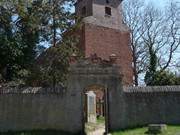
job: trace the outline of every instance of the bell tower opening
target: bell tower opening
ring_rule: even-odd
[[[78,17],[83,18],[88,16],[92,16],[93,13],[92,12],[93,8],[92,10],[92,0],[77,0],[77,2],[75,4],[75,12]]]
[[[105,7],[105,15],[110,16],[111,16],[111,8],[109,7]]]
[[[109,0],[106,0],[106,3],[109,4]]]
[[[82,9],[82,14],[81,12],[82,16],[86,16],[86,11],[87,13],[86,8],[86,7],[85,5]]]

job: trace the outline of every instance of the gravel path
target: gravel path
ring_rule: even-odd
[[[96,129],[93,131],[88,132],[87,135],[103,135],[105,131],[105,126],[103,125],[97,125]]]
[[[102,129],[97,129],[96,131],[90,132],[86,135],[103,135],[105,131],[103,127]]]

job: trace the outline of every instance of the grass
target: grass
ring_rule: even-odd
[[[142,128],[132,129],[123,131],[117,132],[112,133],[112,135],[151,135],[146,133],[148,129],[146,128],[148,127],[144,127]],[[161,134],[156,134],[159,135],[180,135],[180,126],[168,126],[167,128],[167,132],[166,130],[165,132]]]
[[[101,116],[98,118],[97,119],[97,123],[102,124],[104,123],[105,125],[105,118]]]

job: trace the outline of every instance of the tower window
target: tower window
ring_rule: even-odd
[[[82,10],[82,15],[85,16],[86,14],[86,7],[83,7]]]
[[[105,15],[111,16],[112,15],[111,10],[111,8],[109,7],[105,7]]]
[[[109,0],[106,0],[106,3],[109,4]]]

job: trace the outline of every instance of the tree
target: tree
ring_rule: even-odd
[[[153,67],[152,62],[152,58],[157,57],[157,64],[155,72],[156,71],[160,69],[163,70],[161,71],[166,70],[172,66],[176,65],[174,64],[176,59],[174,56],[178,54],[178,52],[180,44],[180,24],[179,26],[180,21],[179,18],[180,6],[178,3],[171,1],[166,8],[165,11],[158,10],[153,4],[148,3],[150,4],[145,5],[142,1],[138,0],[137,5],[135,1],[131,0],[127,0],[124,4],[124,12],[125,10],[124,16],[124,20],[126,24],[130,27],[131,31],[131,43],[133,58],[133,65],[135,81],[135,85],[138,85],[138,77],[140,73],[147,73],[150,78],[152,78],[152,76],[150,77],[150,69]],[[146,78],[147,80],[147,75]]]
[[[67,63],[66,55],[70,53],[72,49],[64,41],[62,41],[62,37],[63,33],[64,33],[72,28],[73,29],[74,22],[73,17],[75,16],[71,13],[69,11],[68,5],[71,5],[72,1],[70,0],[52,0],[46,1],[40,0],[30,1],[18,0],[20,1],[12,0],[2,0],[0,3],[1,11],[0,22],[1,20],[0,29],[0,56],[5,59],[0,61],[0,74],[2,74],[6,81],[17,80],[21,79],[23,80],[31,74],[33,74],[31,68],[34,64],[37,57],[37,50],[40,51],[44,48],[41,46],[44,42],[44,41],[50,44],[52,43],[54,47],[52,52],[54,52],[55,58],[50,59],[50,61],[46,63],[55,70],[55,65],[57,65],[57,61],[58,59],[58,66],[61,65],[61,69],[65,72],[65,66],[66,68],[65,59]],[[59,55],[56,59],[56,56],[58,51]],[[66,42],[70,42],[70,37]],[[57,44],[62,46],[55,47]],[[67,45],[65,48],[65,44]],[[42,69],[45,70],[46,68]]]
[[[141,42],[142,42],[141,39],[143,33],[142,28],[142,10],[144,9],[144,5],[143,1],[139,0],[133,1],[135,0],[126,0],[128,1],[124,1],[123,6],[123,19],[125,24],[130,28],[131,32],[131,47],[132,51],[133,65],[133,70],[134,78],[134,83],[137,87],[138,84],[139,74],[143,72],[145,70],[146,60],[144,47]]]
[[[164,28],[165,29],[164,31],[163,38],[164,36],[163,44],[164,48],[162,48],[166,51],[161,51],[160,58],[160,66],[161,70],[166,70],[168,67],[176,65],[177,64],[175,64],[177,60],[173,58],[176,54],[178,56],[180,49],[180,15],[179,17],[180,11],[180,3],[172,0],[170,0],[170,2],[168,4],[167,9],[165,13],[166,18],[165,16],[164,22],[166,22]],[[163,55],[168,55],[168,57],[163,57]]]
[[[15,32],[19,33],[20,39],[19,43],[20,41],[21,46],[23,46],[23,50],[22,50],[24,55],[20,58],[22,59],[24,68],[27,67],[32,66],[33,63],[35,59],[36,55],[36,48],[39,42],[39,33],[40,35],[39,29],[39,25],[40,21],[38,18],[38,17],[35,12],[37,8],[35,5],[33,5],[30,7],[26,7],[26,3],[22,2],[21,3],[19,2],[16,6],[17,11],[18,15],[18,17],[16,21],[16,25],[17,31]]]
[[[157,68],[158,62],[157,53],[160,47],[160,45],[158,41],[159,35],[162,31],[162,19],[161,12],[157,10],[153,7],[152,6],[148,6],[146,9],[146,10],[143,17],[142,29],[143,33],[141,37],[142,39],[143,44],[147,50],[146,49],[147,70],[145,76],[145,81],[146,85],[152,85],[155,75]]]
[[[73,25],[74,25],[74,20],[75,16],[70,12],[73,2],[73,0],[50,0],[48,1],[42,1],[37,3],[33,3],[38,7],[38,13],[39,17],[41,20],[40,29],[41,27],[41,40],[44,41],[48,42],[50,45],[51,46],[56,46],[62,39],[62,34]],[[37,14],[37,11],[36,12]]]
[[[12,31],[13,27],[12,22],[12,13],[10,9],[9,11],[9,7],[5,7],[6,6],[1,3],[0,8],[0,28],[0,57],[3,58],[0,62],[0,69],[2,76],[5,80],[11,80],[14,74],[15,70],[16,69],[18,64],[16,60],[17,59],[22,55],[21,45],[17,43],[17,36],[14,35]]]
[[[0,12],[1,16],[0,19],[1,23],[0,28],[0,57],[3,58],[0,62],[0,72],[5,80],[8,81],[16,80],[18,78],[19,74],[18,72],[22,71],[29,70],[36,56],[36,46],[38,42],[39,37],[38,34],[38,28],[36,16],[33,14],[31,12],[26,6],[26,5],[23,1],[19,1],[18,3],[15,1],[4,1],[2,0],[0,3]]]
[[[161,70],[157,71],[154,73],[153,80],[152,80],[150,85],[153,86],[157,86],[172,85],[180,85],[180,76],[177,75],[169,71],[164,71],[166,70],[160,71]]]
[[[37,15],[40,19],[39,28],[40,26],[40,41],[42,42],[47,41],[50,45],[50,46],[46,51],[42,52],[37,59],[38,66],[34,67],[34,69],[28,81],[29,84],[35,86],[39,85],[48,86],[52,86],[54,89],[56,85],[60,85],[65,84],[66,78],[68,72],[69,60],[70,55],[74,53],[79,54],[79,50],[76,47],[77,41],[78,39],[72,34],[71,33],[78,27],[78,23],[74,24],[74,17],[75,17],[67,8],[68,4],[71,7],[72,1],[68,0],[52,0],[50,1],[40,1],[33,3],[37,8],[36,13]]]
[[[37,65],[32,73],[29,84],[35,86],[49,86],[55,88],[55,86],[60,85],[65,85],[66,83],[66,79],[68,71],[69,64],[69,60],[70,56],[74,53],[79,54],[78,51],[78,49],[76,47],[77,42],[77,38],[73,36],[67,36],[69,37],[64,37],[60,44],[53,46],[49,48],[40,55],[37,60]]]
[[[176,12],[170,10],[168,16],[164,17],[162,12],[158,10],[151,6],[151,7],[146,8],[145,16],[144,20],[143,29],[145,30],[143,35],[142,36],[143,41],[145,46],[148,50],[147,56],[147,60],[149,61],[148,69],[150,69],[146,72],[145,81],[147,85],[152,85],[153,83],[155,73],[158,68],[159,68],[161,72],[162,72],[167,69],[170,65],[172,61],[172,58],[175,53],[178,49],[179,45],[179,38],[177,38],[177,33],[178,35],[179,28],[176,27],[176,23],[178,22],[176,16],[175,17]],[[167,58],[162,56],[163,52],[166,52]],[[172,5],[170,5],[169,9],[172,9]],[[149,70],[153,67],[155,69],[151,70]],[[153,60],[154,62],[151,61]]]
[[[152,47],[153,46],[149,47],[149,56],[150,56],[149,60],[150,58],[149,62],[150,60],[149,66],[145,75],[145,81],[146,85],[153,85],[154,84],[155,74],[156,76],[157,65],[157,61],[158,63],[156,53]]]

